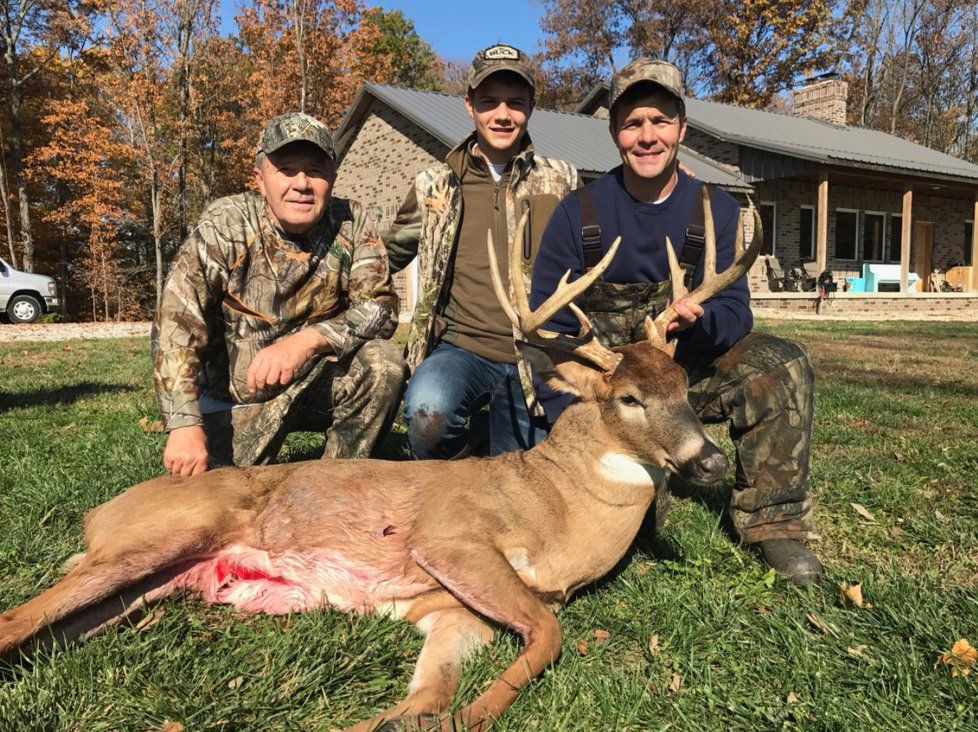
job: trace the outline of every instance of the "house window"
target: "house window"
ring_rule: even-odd
[[[775,202],[761,202],[758,207],[764,232],[764,245],[760,253],[775,256],[776,252],[777,228],[777,210]]]
[[[902,215],[894,214],[890,214],[890,228],[889,247],[885,261],[889,263],[899,263],[901,259],[902,235]]]
[[[973,241],[974,221],[966,221],[964,225],[964,234],[963,257],[962,261],[965,266],[971,266],[972,264]]]
[[[863,232],[863,260],[874,262],[882,262],[884,258],[884,247],[885,243],[884,232],[885,214],[881,212],[865,211],[864,215]]]
[[[836,209],[835,259],[840,260],[856,260],[858,252],[858,212],[853,210]]]
[[[802,206],[800,209],[800,257],[801,261],[814,261],[816,252],[816,212],[814,207],[808,206]]]

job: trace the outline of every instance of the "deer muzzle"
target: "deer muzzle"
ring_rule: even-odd
[[[680,466],[680,473],[684,479],[707,483],[717,482],[723,478],[729,465],[729,461],[720,449],[711,440],[704,440],[703,445],[697,453]]]

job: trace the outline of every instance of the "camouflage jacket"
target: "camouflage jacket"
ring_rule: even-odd
[[[459,167],[461,157],[476,139],[473,132],[451,151],[444,162],[418,174],[385,239],[392,272],[401,271],[417,256],[417,296],[412,323],[407,342],[407,361],[412,370],[430,353],[439,334],[435,332],[436,316],[441,314],[447,303],[450,288],[451,272],[462,213],[462,200]],[[509,237],[515,236],[521,200],[529,203],[532,229],[542,231],[554,206],[578,185],[577,168],[566,162],[535,155],[527,135],[523,150],[513,160],[507,197],[507,220]],[[529,370],[521,356],[517,354],[521,377],[530,407],[534,408]],[[531,268],[524,263],[524,283],[529,287]],[[519,336],[514,327],[514,338]]]
[[[357,350],[367,339],[391,337],[397,325],[397,303],[382,242],[358,205],[333,196],[324,215],[311,232],[300,238],[289,238],[267,213],[265,199],[255,191],[219,199],[209,205],[175,257],[162,296],[154,328],[154,382],[167,430],[202,423],[199,399],[202,393],[224,402],[251,403],[269,400],[285,387],[249,392],[246,381],[247,368],[259,350],[281,338],[311,324],[328,340],[334,352],[326,358],[337,359]]]

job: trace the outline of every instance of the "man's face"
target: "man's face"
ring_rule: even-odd
[[[318,146],[306,142],[295,142],[267,155],[255,170],[257,184],[268,205],[270,213],[285,232],[292,234],[303,234],[310,230],[322,216],[330,199],[332,187],[336,177],[336,166]]]
[[[500,73],[488,77],[464,99],[468,113],[475,123],[478,143],[481,151],[494,162],[502,162],[517,152],[533,108],[533,99],[529,85]]]
[[[647,180],[655,179],[666,173],[671,174],[678,152],[679,143],[685,138],[686,122],[680,118],[677,100],[665,91],[655,89],[632,102],[621,102],[616,107],[612,121],[611,132],[624,164],[635,176]]]

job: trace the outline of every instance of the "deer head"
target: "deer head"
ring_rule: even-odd
[[[637,462],[654,465],[696,480],[709,481],[721,478],[727,467],[727,460],[709,437],[687,401],[688,381],[684,371],[673,359],[675,344],[668,340],[667,327],[677,316],[672,304],[655,319],[645,320],[649,340],[609,349],[598,340],[586,315],[572,302],[602,275],[616,253],[621,240],[617,238],[600,262],[580,278],[569,283],[569,270],[561,279],[554,293],[535,310],[531,310],[522,278],[518,275],[519,249],[528,217],[522,216],[509,253],[510,277],[508,293],[500,275],[490,232],[488,238],[489,263],[495,292],[507,315],[523,336],[518,346],[539,377],[558,391],[574,394],[579,402],[597,409],[598,417],[581,437],[584,445],[589,436],[608,435],[622,455]],[[749,249],[742,253],[743,235],[738,221],[736,261],[720,275],[715,273],[716,243],[708,192],[703,199],[706,226],[704,283],[688,293],[671,242],[667,242],[673,298],[700,303],[732,284],[745,273],[756,257],[762,240],[760,220],[755,210],[755,235]],[[577,336],[546,331],[541,327],[563,307],[570,307],[581,326]]]

